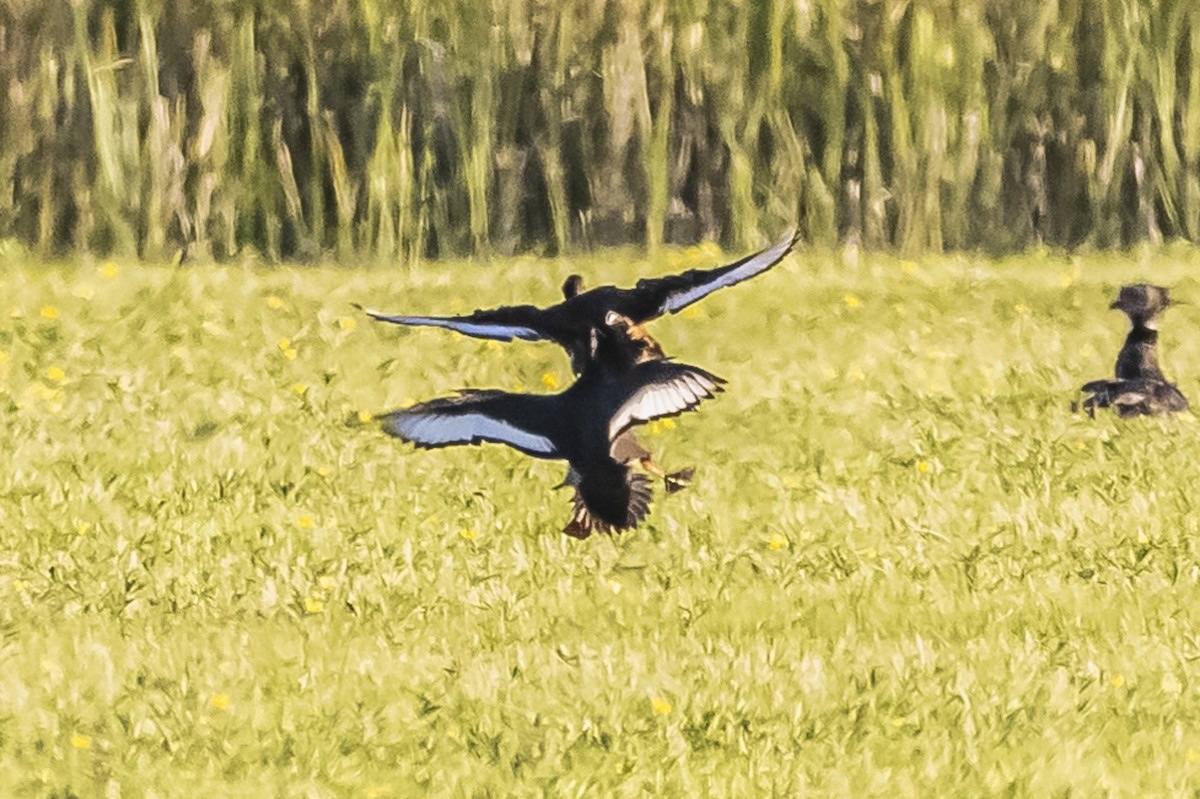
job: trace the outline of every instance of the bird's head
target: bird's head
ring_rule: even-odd
[[[583,292],[583,280],[581,276],[577,274],[571,274],[564,282],[562,286],[562,291],[564,298],[569,300]]]
[[[1146,325],[1168,307],[1178,303],[1170,298],[1169,288],[1142,283],[1122,285],[1117,298],[1110,307],[1124,312],[1134,325]]]

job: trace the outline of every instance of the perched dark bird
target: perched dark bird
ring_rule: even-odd
[[[634,325],[640,325],[668,313],[675,313],[720,289],[744,281],[768,270],[786,256],[799,237],[793,228],[773,246],[728,265],[706,270],[694,269],[676,275],[642,279],[631,289],[602,286],[584,292],[582,277],[572,274],[562,286],[564,301],[545,308],[529,305],[509,306],[475,312],[464,316],[430,316],[392,315],[369,309],[362,309],[374,319],[402,325],[442,327],[475,337],[507,341],[514,339],[554,341],[567,350],[575,374],[582,373],[588,356],[590,331],[604,326],[606,315],[611,311],[625,317]]]
[[[1157,317],[1172,304],[1168,288],[1146,284],[1132,284],[1121,287],[1118,298],[1110,307],[1121,310],[1130,318],[1131,328],[1115,363],[1115,379],[1091,381],[1080,389],[1090,395],[1083,401],[1083,408],[1093,417],[1096,408],[1114,408],[1122,419],[1142,415],[1158,415],[1188,410],[1188,400],[1175,385],[1167,381],[1159,365],[1157,356],[1158,326]]]
[[[609,532],[633,527],[646,516],[650,498],[649,478],[632,471],[628,462],[638,457],[640,448],[627,435],[632,425],[686,412],[722,390],[723,379],[697,367],[669,361],[654,353],[647,342],[631,334],[629,320],[610,312],[602,325],[589,332],[587,369],[566,391],[551,395],[519,394],[495,390],[461,391],[457,396],[425,402],[378,417],[385,432],[424,448],[490,442],[506,444],[537,458],[566,460],[570,467],[564,484],[575,488],[574,513],[564,532],[583,539],[595,531]]]

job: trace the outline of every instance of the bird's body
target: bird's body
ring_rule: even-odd
[[[506,444],[537,458],[567,460],[570,469],[565,484],[576,489],[575,513],[565,532],[583,538],[595,530],[606,531],[631,528],[643,518],[649,506],[649,479],[630,469],[629,428],[635,424],[682,413],[720,392],[723,380],[700,368],[646,356],[648,343],[628,334],[627,321],[610,315],[607,325],[589,335],[589,364],[577,381],[560,394],[532,395],[493,390],[468,391],[380,416],[384,431],[424,448],[490,442]]]
[[[1118,379],[1127,380],[1151,380],[1166,381],[1159,365],[1157,355],[1158,330],[1148,325],[1137,325],[1131,329],[1115,363],[1115,374]]]
[[[633,288],[625,289],[607,285],[584,291],[579,275],[570,276],[561,288],[564,298],[560,303],[543,308],[531,305],[507,306],[474,312],[464,316],[432,316],[394,315],[364,308],[367,314],[378,320],[402,325],[439,327],[475,337],[506,341],[517,339],[554,341],[567,351],[574,373],[581,374],[587,362],[591,331],[602,328],[610,311],[627,319],[635,327],[668,313],[675,313],[713,292],[763,273],[780,261],[794,246],[797,236],[793,229],[771,247],[728,265],[706,270],[695,269],[674,275],[639,280]]]
[[[1175,385],[1161,380],[1125,379],[1093,381],[1083,386],[1082,391],[1091,395],[1084,403],[1084,409],[1093,414],[1096,408],[1114,408],[1121,419],[1144,415],[1160,415],[1184,411],[1189,408],[1189,401]]]

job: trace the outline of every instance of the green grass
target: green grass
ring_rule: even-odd
[[[638,276],[717,261],[714,251],[665,251],[651,263],[630,251],[577,260],[455,264],[392,270],[218,268],[199,270],[89,263],[50,268],[11,259],[0,264],[0,574],[0,794],[16,797],[505,796],[1177,796],[1200,790],[1200,523],[1194,504],[1200,482],[1200,429],[1193,416],[1125,421],[1069,413],[1074,386],[1109,373],[1125,326],[1107,306],[1120,282],[1151,278],[1197,303],[1196,249],[1071,258],[1042,253],[996,262],[966,256],[907,262],[877,256],[797,255],[763,278],[705,300],[698,318],[671,317],[652,326],[669,352],[730,379],[728,394],[645,438],[668,468],[699,467],[691,489],[656,501],[645,526],[614,539],[567,540],[568,495],[549,490],[565,470],[495,446],[420,453],[359,422],[359,415],[466,386],[528,387],[569,379],[565,357],[551,346],[478,342],[439,331],[372,326],[349,303],[433,313],[515,300],[551,302],[568,270],[627,285]],[[1196,401],[1200,360],[1196,304],[1170,310],[1162,333],[1165,368]]]

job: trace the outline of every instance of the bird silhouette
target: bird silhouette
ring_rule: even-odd
[[[544,396],[492,390],[468,390],[379,416],[384,432],[425,448],[493,442],[507,445],[536,458],[567,460],[569,468],[563,485],[574,488],[573,514],[563,532],[582,539],[596,531],[607,532],[635,527],[649,511],[650,479],[629,467],[641,449],[628,437],[631,426],[693,410],[698,404],[722,391],[724,380],[700,368],[663,359],[655,341],[640,337],[628,318],[610,311],[601,325],[590,330],[586,366],[579,378],[563,392]]]
[[[374,319],[399,325],[440,327],[478,338],[509,341],[515,338],[532,341],[546,340],[555,342],[566,350],[575,374],[582,373],[589,354],[591,330],[604,327],[608,312],[615,312],[637,326],[669,313],[674,314],[723,287],[731,286],[765,272],[785,257],[799,238],[794,227],[771,247],[730,264],[710,269],[692,269],[679,274],[639,280],[635,287],[626,289],[606,285],[584,291],[582,277],[572,274],[562,285],[563,301],[544,308],[529,305],[505,306],[488,310],[478,310],[466,316],[433,316],[395,315],[357,306]]]
[[[1096,408],[1113,408],[1121,418],[1145,415],[1158,415],[1188,410],[1189,402],[1177,386],[1167,381],[1159,365],[1157,354],[1158,318],[1166,308],[1174,304],[1167,288],[1148,284],[1129,284],[1121,287],[1118,297],[1110,307],[1124,312],[1130,320],[1131,328],[1115,362],[1115,379],[1096,380],[1085,384],[1081,390],[1090,395],[1083,401],[1083,408],[1093,417]]]
[[[667,313],[673,314],[720,289],[747,280],[770,269],[789,253],[799,238],[793,227],[772,246],[730,264],[710,269],[692,269],[679,274],[639,280],[631,289],[602,286],[585,291],[582,276],[570,275],[562,285],[563,302],[543,308],[531,305],[505,306],[461,316],[429,316],[395,315],[355,305],[376,320],[402,325],[440,327],[478,338],[507,341],[517,338],[531,341],[548,340],[559,344],[567,352],[573,372],[578,376],[585,371],[589,361],[592,331],[608,327],[609,314],[615,312],[629,334],[639,340],[638,351],[644,354],[653,350],[662,359],[662,348],[643,328],[644,324]],[[654,461],[651,454],[630,431],[619,443],[619,449],[663,481],[668,494],[687,487],[695,473],[691,467],[669,473]]]

